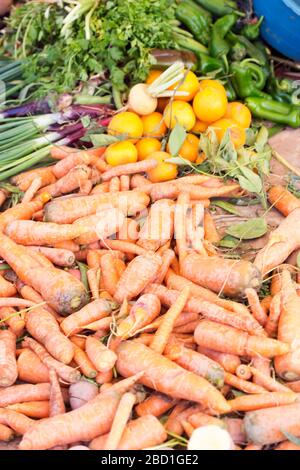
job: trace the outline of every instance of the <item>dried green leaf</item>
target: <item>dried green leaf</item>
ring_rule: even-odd
[[[235,205],[232,204],[226,201],[216,200],[215,199],[212,203],[213,206],[216,206],[222,209],[231,214],[237,215],[238,216],[240,215],[239,212],[235,206]]]
[[[267,224],[264,218],[255,218],[245,222],[231,225],[226,229],[226,233],[229,235],[239,239],[240,240],[246,240],[258,238],[266,234],[268,229]]]
[[[89,136],[92,143],[95,147],[107,146],[114,143],[118,142],[119,139],[116,137],[110,135],[104,134],[91,134]]]
[[[186,138],[186,131],[184,127],[177,123],[171,133],[169,138],[169,142],[168,142],[171,155],[174,156],[178,155],[179,151],[183,144]]]
[[[260,194],[261,193],[263,188],[263,184],[261,179],[260,176],[255,173],[250,169],[249,168],[240,166],[239,168],[242,175],[237,177],[239,178],[238,179],[242,188],[254,193]]]
[[[218,245],[219,247],[231,249],[236,248],[237,244],[238,246],[239,241],[237,238],[229,236],[225,236],[222,240],[221,239]]]

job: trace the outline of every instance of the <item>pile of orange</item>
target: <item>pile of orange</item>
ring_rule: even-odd
[[[218,80],[203,80],[199,82],[194,72],[188,71],[182,84],[175,84],[170,88],[186,92],[186,96],[177,96],[171,99],[162,98],[158,100],[157,111],[142,117],[131,111],[120,112],[113,117],[108,127],[109,134],[117,137],[121,140],[107,147],[105,154],[106,162],[113,166],[151,158],[157,159],[159,163],[155,169],[150,171],[148,177],[152,182],[165,181],[175,178],[177,174],[177,167],[174,163],[166,162],[171,156],[168,143],[165,150],[163,143],[169,130],[174,128],[176,124],[182,125],[188,133],[186,139],[179,152],[181,157],[194,163],[201,163],[205,157],[199,151],[199,136],[209,128],[214,130],[220,142],[228,128],[232,142],[237,149],[246,143],[246,130],[251,124],[251,114],[248,108],[241,103],[237,102],[228,103],[225,88]],[[158,77],[161,72],[157,70],[152,70],[147,80],[147,84],[151,83]]]

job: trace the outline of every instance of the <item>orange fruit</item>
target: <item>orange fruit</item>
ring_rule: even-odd
[[[223,138],[227,129],[229,129],[230,133],[230,137],[233,144],[236,149],[246,144],[246,132],[245,128],[238,126],[236,122],[231,119],[224,118],[217,121],[210,126],[214,130],[220,143]]]
[[[167,127],[173,129],[177,123],[181,125],[189,132],[195,125],[196,119],[192,106],[190,104],[183,101],[173,101],[168,104],[165,110],[164,115],[164,120]]]
[[[222,118],[225,114],[227,107],[228,102],[225,88],[223,86],[220,82],[211,80],[205,80],[202,82],[200,82],[199,88],[199,92],[195,96],[193,102],[193,108],[196,115],[199,120],[207,123],[211,123]]]
[[[162,74],[162,71],[155,69],[151,69],[146,81],[146,84],[150,85],[151,84]]]
[[[195,126],[192,128],[191,132],[198,134],[203,133],[207,130],[209,124],[204,122],[197,119],[196,122]]]
[[[179,151],[179,155],[186,160],[188,160],[192,162],[195,162],[198,156],[198,152],[199,144],[200,140],[195,135],[191,134],[187,134],[186,138],[182,146]],[[168,153],[169,151],[169,144],[167,147]]]
[[[207,158],[206,154],[203,151],[197,158],[195,162],[198,165],[204,162]]]
[[[172,163],[165,162],[165,160],[171,158],[171,156],[168,152],[158,151],[148,156],[147,159],[154,159],[158,161],[158,165],[152,169],[147,172],[148,177],[152,183],[167,181],[177,178],[177,166]]]
[[[250,127],[252,118],[250,110],[243,104],[239,102],[232,102],[228,104],[226,112],[224,117],[227,118],[232,119],[241,127],[245,128],[249,128]]]
[[[136,147],[138,154],[138,160],[142,160],[146,159],[149,155],[153,153],[161,150],[161,143],[158,139],[152,138],[143,138],[136,143]]]
[[[116,136],[121,136],[123,135],[134,140],[141,138],[143,133],[143,124],[141,119],[136,113],[125,111],[127,112],[121,112],[114,115],[110,122],[108,126],[108,134]]]
[[[105,152],[105,156],[106,162],[110,165],[115,166],[129,163],[133,163],[137,162],[138,158],[138,152],[134,144],[130,141],[121,141],[116,143],[115,143],[108,146]]]
[[[164,119],[162,114],[158,112],[154,112],[150,114],[142,117],[141,119],[143,124],[143,135],[146,137],[162,138],[165,134],[167,130],[166,126],[164,122]]]
[[[186,74],[186,75],[182,84],[178,87],[178,82],[171,86],[169,89],[172,90],[176,89],[176,91],[183,91],[188,93],[188,95],[186,96],[178,96],[174,97],[175,100],[186,101],[188,101],[187,102],[192,100],[199,89],[199,83],[198,79],[194,73],[190,71],[189,70]]]

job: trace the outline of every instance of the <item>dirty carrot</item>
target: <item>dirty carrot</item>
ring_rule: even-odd
[[[33,401],[43,401],[49,399],[50,391],[50,387],[49,383],[41,383],[39,384],[24,384],[16,385],[0,390],[0,407],[5,407],[12,404]]]
[[[281,299],[280,294],[276,294],[272,299],[270,307],[270,312],[267,321],[265,325],[265,330],[269,337],[275,337],[277,333],[279,321],[281,313]]]
[[[9,387],[15,383],[17,379],[18,375],[16,357],[16,338],[15,334],[8,330],[0,330],[0,349],[1,353],[0,374],[0,387]],[[1,390],[0,392],[0,404],[1,402]]]
[[[110,252],[101,256],[100,260],[101,276],[101,280],[103,288],[107,291],[113,296],[115,295],[117,285],[119,280],[119,276],[116,267],[114,263],[114,257]]]
[[[125,175],[129,175],[137,173],[143,173],[156,167],[158,163],[156,160],[149,159],[135,163],[132,163],[116,166],[108,170],[102,174],[102,181],[108,181],[117,176]]]
[[[127,392],[122,397],[118,405],[112,424],[109,434],[105,443],[105,450],[115,450],[117,449],[121,439],[127,423],[130,417],[133,407],[135,403],[136,399],[135,395],[133,393]]]
[[[251,373],[256,380],[256,384],[258,379],[260,385],[270,392],[289,392],[289,388],[286,386],[282,384],[273,378],[265,374],[259,370],[254,367],[249,367]]]
[[[35,421],[20,413],[16,412],[12,410],[1,408],[0,411],[0,424],[3,424],[14,430],[17,434],[23,435],[30,427],[32,427],[35,422]]]
[[[11,441],[14,437],[14,431],[7,426],[3,424],[0,424],[0,441],[7,442]]]
[[[151,349],[161,354],[163,353],[175,324],[176,321],[183,309],[188,299],[190,292],[189,288],[185,287],[179,295],[177,299],[175,305],[171,306],[165,315],[163,320],[155,333],[152,341],[150,345]]]
[[[139,238],[137,244],[145,249],[149,251],[156,251],[163,245],[173,237],[174,229],[174,202],[169,200],[163,199],[152,204],[149,212],[144,224],[139,232],[138,237]]]
[[[50,386],[49,409],[49,416],[54,416],[65,413],[66,410],[63,398],[62,393],[57,374],[54,369],[49,369]]]
[[[266,322],[267,322],[268,318],[265,312],[260,303],[258,295],[256,291],[252,288],[248,288],[244,290],[249,304],[249,307],[255,319],[263,326],[265,326]]]
[[[134,243],[129,241],[117,240],[107,239],[100,242],[100,243],[103,248],[109,249],[127,254],[142,255],[146,254],[147,252],[145,249]]]
[[[179,261],[180,270],[181,270],[182,264],[187,254],[187,243],[186,222],[187,214],[189,207],[190,199],[189,195],[185,192],[181,192],[178,196],[177,201],[175,208],[174,225],[174,235],[176,239],[176,244]]]
[[[297,399],[297,395],[290,391],[288,392],[271,392],[253,395],[245,395],[241,396],[229,401],[232,411],[242,411],[244,412],[258,410],[266,408],[271,408],[285,405],[289,405],[295,403]]]
[[[289,351],[289,345],[283,342],[260,336],[250,335],[243,331],[233,328],[229,326],[211,322],[207,320],[202,320],[198,325],[195,331],[195,339],[198,345],[225,353],[234,354],[243,356],[245,355],[252,356],[256,354],[271,358],[285,354]]]
[[[298,198],[292,194],[292,193],[282,186],[273,186],[268,192],[268,198],[270,203],[280,212],[286,217],[294,210],[300,207],[300,202]]]
[[[171,398],[166,395],[156,393],[151,395],[145,400],[139,404],[135,407],[135,411],[138,416],[151,415],[158,417],[164,414],[172,408],[173,408],[177,401]]]
[[[16,293],[16,289],[14,285],[1,276],[0,277],[0,297],[10,297],[15,295]]]
[[[88,269],[87,272],[87,277],[89,286],[92,296],[93,300],[99,299],[100,298],[99,287],[100,275],[99,277],[100,271],[97,267],[92,269]]]
[[[34,246],[30,246],[30,250],[36,251],[42,254],[47,258],[54,264],[58,266],[67,267],[71,267],[74,265],[75,261],[75,256],[73,252],[69,250],[65,249],[48,247]]]
[[[123,191],[128,191],[130,188],[130,176],[128,175],[124,175],[124,174],[120,176],[120,190]]]
[[[240,378],[228,372],[225,372],[224,377],[224,382],[230,386],[249,394],[255,394],[264,393],[266,390],[262,387],[258,385]]]
[[[157,296],[153,294],[145,294],[140,296],[136,303],[132,307],[128,316],[123,320],[119,323],[117,330],[117,335],[125,339],[129,337],[134,335],[135,332],[149,324],[159,315],[161,308],[161,304]]]
[[[29,202],[33,199],[37,192],[42,186],[42,181],[41,177],[37,176],[38,177],[35,177],[30,185],[24,194],[23,199],[22,197],[22,202]]]
[[[82,330],[84,326],[92,322],[103,318],[110,315],[112,310],[111,305],[107,300],[103,299],[97,299],[84,307],[80,310],[69,316],[64,319],[60,326],[66,336],[74,335]]]
[[[209,242],[215,244],[219,243],[220,239],[220,236],[218,232],[214,221],[212,216],[211,215],[208,211],[205,211],[204,216],[204,238]]]
[[[22,191],[27,191],[33,181],[37,178],[41,178],[41,187],[47,186],[56,182],[56,178],[53,172],[53,165],[48,167],[38,168],[21,173],[11,178],[11,183],[16,186]]]
[[[49,371],[46,366],[34,352],[27,348],[22,351],[17,360],[18,376],[19,380],[30,383],[34,384],[39,383],[45,383],[49,382]]]
[[[17,337],[21,336],[24,331],[25,326],[25,322],[21,315],[14,309],[12,308],[0,308],[0,318],[1,322],[4,322],[8,327],[10,331],[16,335],[16,337]]]
[[[105,345],[95,338],[89,336],[86,340],[85,349],[86,347],[86,353],[90,360],[94,365],[97,371],[102,372],[107,372],[113,368],[116,362],[117,358],[116,354],[112,350],[108,349]]]
[[[22,403],[18,403],[10,405],[7,406],[7,409],[12,410],[18,413],[20,413],[30,418],[40,419],[49,417],[49,401],[47,400],[41,400],[39,401],[30,401]]]
[[[73,368],[60,362],[55,359],[48,353],[44,347],[37,342],[31,338],[27,337],[23,342],[24,346],[30,348],[40,359],[48,368],[52,368],[56,371],[60,378],[69,383],[74,383],[80,379],[80,372]]]

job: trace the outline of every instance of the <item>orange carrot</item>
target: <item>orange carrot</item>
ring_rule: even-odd
[[[0,308],[0,318],[1,322],[3,322],[8,326],[10,331],[16,335],[16,337],[17,337],[21,336],[24,330],[25,326],[25,322],[23,318],[21,316],[15,309],[11,308]]]
[[[79,308],[87,302],[87,295],[83,284],[65,271],[54,268],[39,266],[37,262],[29,254],[25,247],[18,245],[0,232],[0,254],[12,268],[20,279],[26,284],[28,284],[40,293],[46,302],[59,313],[68,314],[74,310]]]
[[[118,278],[120,278],[123,273],[124,272],[126,268],[126,264],[125,263],[122,259],[116,258],[114,258],[114,266],[117,272]]]
[[[175,362],[182,367],[194,373],[203,377],[217,387],[220,388],[224,385],[224,369],[216,362],[204,355],[190,349],[185,348],[183,344],[172,342],[168,343],[165,349],[165,355],[171,360]]]
[[[116,362],[117,358],[116,354],[112,350],[108,349],[105,345],[95,338],[89,336],[86,340],[86,351],[87,355],[96,368],[98,372],[107,372],[113,368]]]
[[[300,370],[298,358],[299,356],[300,347],[298,343],[298,333],[300,326],[299,312],[300,304],[300,297],[298,296],[290,274],[288,270],[284,270],[281,276],[282,280],[281,301],[281,312],[278,327],[278,339],[285,342],[290,345],[291,352],[281,357],[276,358],[274,363],[276,372],[279,376],[289,381],[299,380],[300,376]]]
[[[129,242],[137,240],[139,236],[139,227],[137,221],[133,219],[127,218],[125,218],[123,223],[119,231],[118,232],[118,240],[129,241]]]
[[[190,199],[189,195],[185,192],[181,192],[178,196],[177,201],[175,208],[174,225],[174,235],[176,239],[176,244],[179,261],[180,271],[181,269],[182,263],[185,258],[187,254],[187,242],[186,221],[187,215],[189,208]]]
[[[109,302],[104,299],[98,299],[90,303],[80,310],[64,319],[60,326],[66,336],[74,335],[83,329],[85,325],[86,325],[96,320],[98,320],[107,316],[111,313],[111,306]]]
[[[270,308],[270,307],[272,300],[272,295],[269,295],[265,297],[260,301],[261,306],[264,310],[266,315],[268,315]]]
[[[110,193],[117,192],[121,190],[120,185],[120,180],[118,176],[114,176],[109,182],[109,191]]]
[[[33,420],[22,414],[8,409],[2,409],[1,407],[0,412],[0,424],[3,424],[14,430],[17,434],[23,435],[34,423],[34,420]]]
[[[92,379],[96,377],[97,373],[96,369],[95,368],[90,360],[87,356],[85,352],[79,347],[75,345],[74,352],[74,357],[73,359],[74,361],[80,369],[83,375],[87,377]]]
[[[75,261],[75,256],[73,252],[69,250],[63,249],[54,248],[37,246],[33,246],[29,248],[31,249],[30,250],[36,251],[42,254],[55,265],[65,267],[71,267],[74,265]]]
[[[0,349],[1,353],[0,376],[0,387],[9,387],[15,383],[17,379],[18,375],[16,359],[16,338],[15,334],[8,330],[0,330]],[[1,390],[0,392],[0,403],[1,401]]]
[[[14,437],[14,431],[5,425],[4,424],[0,424],[0,441],[7,442],[11,441]]]
[[[221,419],[211,416],[202,412],[198,412],[193,414],[188,418],[188,421],[193,427],[197,428],[203,426],[212,425],[219,426],[225,429],[225,425]]]
[[[18,375],[19,380],[26,382],[32,383],[32,384],[49,382],[49,371],[46,366],[34,352],[29,349],[24,349],[19,356],[17,361]]]
[[[158,201],[151,206],[149,213],[139,233],[138,245],[149,251],[156,251],[169,240],[172,239],[174,230],[174,202],[169,200],[163,200]]]
[[[27,252],[36,263],[41,267],[50,268],[50,269],[54,267],[54,266],[50,260],[45,256],[41,253],[37,251],[31,250],[31,247],[29,246],[27,247],[25,247],[25,248]]]
[[[65,241],[58,242],[54,244],[53,243],[53,248],[62,249],[66,249],[64,250],[70,251],[74,253],[80,250],[80,248],[78,244],[71,240],[63,240]]]
[[[130,188],[130,176],[128,175],[121,175],[120,178],[120,190],[123,191],[128,191]]]
[[[119,373],[123,376],[128,377],[140,371],[144,371],[144,375],[139,380],[142,384],[168,395],[173,398],[186,399],[200,403],[221,413],[228,412],[228,406],[224,398],[209,382],[193,373],[188,372],[173,362],[140,343],[133,341],[125,341],[120,344],[117,349],[117,353],[118,357],[116,366]]]
[[[100,297],[99,288],[100,274],[100,270],[96,268],[92,268],[94,269],[88,269],[87,272],[87,277],[89,286],[92,296],[93,300],[99,299]]]
[[[289,351],[289,345],[283,342],[259,336],[250,335],[243,331],[224,325],[205,320],[200,322],[195,331],[195,341],[201,346],[222,352],[244,356],[243,355],[252,356],[256,354],[259,354],[265,357],[273,357],[285,354]]]
[[[48,354],[48,353],[44,347],[34,340],[28,337],[23,341],[24,346],[30,348],[48,368],[52,368],[56,371],[60,378],[69,383],[74,383],[80,379],[80,372],[73,368],[58,361]]]
[[[7,409],[12,410],[18,413],[20,413],[30,418],[41,419],[49,417],[49,401],[47,400],[43,400],[39,401],[30,401],[22,403],[17,403],[7,406]]]
[[[60,385],[58,379],[58,377],[54,369],[49,369],[50,386],[49,409],[49,417],[54,416],[65,413],[65,406]]]
[[[33,181],[37,178],[41,178],[41,187],[43,187],[55,183],[56,178],[53,172],[53,165],[48,167],[36,168],[36,169],[23,172],[11,178],[10,180],[12,184],[17,186],[21,191],[27,191]]]
[[[9,307],[20,307],[25,308],[32,307],[36,307],[36,304],[33,302],[18,298],[12,297],[8,297],[10,298],[5,297],[1,298],[0,296],[0,308]]]
[[[71,240],[81,235],[88,230],[80,225],[58,224],[23,220],[10,222],[7,226],[5,232],[8,236],[18,243],[25,245],[51,245],[63,240]]]
[[[22,197],[22,202],[29,202],[33,199],[37,192],[42,186],[42,179],[38,176],[36,177],[35,177],[30,185],[24,194],[23,199]]]
[[[33,201],[26,203],[20,203],[8,209],[0,214],[0,225],[2,231],[6,226],[9,223],[16,220],[26,220],[31,219],[35,212],[43,208],[43,204],[48,201],[39,200]]]
[[[0,297],[7,297],[14,296],[16,292],[16,289],[14,285],[9,282],[1,276],[0,277]]]
[[[60,316],[47,304],[45,304],[43,299],[42,296],[31,287],[22,283],[21,281],[17,281],[17,287],[18,291],[22,297],[26,300],[28,300],[36,304],[39,304],[44,303],[44,304],[43,308],[51,313],[56,319],[56,320],[60,322],[60,320],[64,318]]]
[[[103,332],[104,330],[105,334],[104,335],[100,335],[100,337],[105,336],[106,332],[110,330],[111,325],[112,321],[113,320],[111,316],[107,317],[106,317],[87,324],[86,326],[85,324],[83,329],[85,329],[95,331],[100,334],[100,332]]]
[[[58,324],[53,316],[47,311],[40,307],[28,312],[25,317],[27,331],[40,343],[43,344],[47,351],[55,358],[59,361],[69,365],[74,355],[74,350],[73,343],[61,332]]]
[[[207,210],[204,214],[204,238],[209,242],[214,244],[218,244],[220,240],[220,236],[218,232],[214,221],[211,215]]]
[[[246,288],[250,287],[257,288],[260,284],[260,274],[257,268],[251,262],[244,260],[234,260],[217,257],[211,257],[207,258],[197,254],[191,253],[185,258],[182,264],[182,275],[188,279],[219,294],[221,292],[226,295],[235,297],[243,294]]]
[[[279,186],[273,186],[268,192],[268,198],[271,204],[280,212],[286,217],[294,210],[300,207],[299,199],[290,192],[284,187],[277,185]]]
[[[113,296],[115,295],[116,289],[119,279],[118,273],[114,263],[114,258],[111,252],[103,255],[100,259],[101,277],[103,288],[107,291]]]
[[[285,438],[283,431],[288,432],[298,437],[300,436],[299,420],[300,404],[297,403],[283,406],[279,406],[267,409],[262,409],[255,411],[248,412],[245,416],[244,421],[245,430],[249,441],[255,443],[253,444],[266,445],[276,443],[283,441]]]
[[[141,450],[149,447],[156,446],[162,443],[168,438],[164,428],[158,419],[151,415],[145,415],[129,422],[126,427],[120,441],[117,450]],[[92,440],[89,445],[91,450],[104,450],[105,443],[108,435],[102,435]]]
[[[106,182],[98,184],[92,189],[91,194],[95,194],[106,193],[109,191],[109,182]]]
[[[261,334],[261,327],[252,317],[248,311],[246,314],[239,312],[239,314],[225,309],[211,302],[206,301],[198,297],[190,297],[186,304],[185,310],[188,312],[193,312],[200,313],[205,317],[211,320],[233,326],[242,330],[259,335]],[[176,302],[180,291],[168,289],[161,285],[154,284],[150,284],[145,290],[146,292],[156,294],[164,305],[171,306]]]
[[[272,299],[270,307],[270,311],[269,316],[265,325],[265,330],[270,337],[275,337],[277,333],[281,311],[281,299],[280,294],[276,294]]]
[[[131,261],[117,283],[116,290],[113,296],[120,304],[125,298],[129,300],[135,297],[143,291],[145,287],[155,279],[161,267],[162,262],[160,256],[152,253],[146,253],[146,254],[138,256]]]
[[[147,207],[150,201],[149,197],[145,193],[138,191],[124,191],[112,194],[108,193],[85,196],[72,197],[65,199],[61,199],[50,202],[45,207],[45,220],[49,222],[69,224],[80,218],[97,213],[99,206],[109,204],[110,206],[118,208],[120,211],[129,215],[134,215]]]
[[[134,174],[131,178],[130,185],[131,189],[136,189],[142,187],[148,187],[150,193],[150,190],[153,185],[146,177],[141,175],[142,174]]]
[[[263,275],[265,275],[284,262],[292,252],[299,248],[300,244],[298,235],[299,229],[299,224],[300,208],[297,208],[290,213],[280,224],[277,229],[270,233],[269,240],[267,244],[260,250],[256,256],[254,263],[256,267],[260,270]]]
[[[147,252],[145,249],[134,243],[127,241],[117,240],[107,239],[100,242],[101,246],[107,249],[115,250],[119,252],[122,252],[127,254],[142,255],[146,254]]]
[[[156,393],[149,396],[146,400],[139,404],[135,407],[135,411],[138,416],[152,415],[157,417],[162,415],[169,411],[175,404],[177,401],[163,394]]]
[[[80,218],[73,223],[73,226],[77,226],[82,228],[82,234],[75,238],[75,242],[80,245],[93,243],[99,240],[105,239],[118,232],[124,221],[124,216],[122,211],[116,208],[110,207],[106,207],[101,210],[96,214],[95,214]]]
[[[239,185],[234,184],[230,185],[224,185],[220,187],[211,187],[197,186],[194,184],[187,184],[181,181],[179,182],[159,183],[153,186],[150,191],[151,199],[154,201],[164,198],[176,199],[181,190],[189,193],[191,200],[207,200],[213,197],[220,197],[224,196],[229,195],[238,189]]]
[[[113,379],[113,371],[112,369],[106,372],[98,372],[95,379],[96,383],[101,384],[101,385],[104,384],[106,385],[111,384],[111,383]],[[102,388],[101,386],[101,390],[102,392]]]
[[[255,356],[254,358],[253,356],[251,363],[255,369],[259,371],[261,373],[266,377],[266,375],[269,379],[271,376],[271,360],[263,357]],[[259,385],[263,386],[263,383],[260,381],[258,373],[257,375],[253,377],[253,382]]]
[[[195,320],[178,327],[174,327],[173,329],[173,333],[176,334],[186,334],[193,333],[199,322],[199,319],[198,319],[196,320]]]
[[[154,160],[149,159],[147,160],[141,161],[134,163],[130,163],[116,166],[108,170],[102,174],[102,178],[103,182],[111,180],[114,177],[124,175],[129,175],[137,173],[143,173],[156,167],[158,163]]]
[[[5,407],[12,404],[24,402],[37,401],[43,401],[49,399],[50,391],[50,387],[49,383],[41,383],[33,385],[31,384],[26,384],[16,385],[0,390],[0,407]]]
[[[54,183],[48,186],[46,186],[41,190],[40,190],[38,194],[45,191],[53,197],[56,197],[65,194],[71,193],[75,190],[79,188],[88,180],[91,175],[91,170],[87,165],[81,164],[71,169],[66,175],[59,179]]]
[[[198,346],[198,352],[212,359],[218,363],[228,372],[234,374],[236,369],[241,363],[240,358],[236,355],[225,353],[224,353],[207,348],[200,346]]]
[[[265,312],[260,303],[259,298],[256,291],[252,288],[249,288],[245,289],[245,294],[246,294],[250,309],[255,319],[263,326],[265,326],[266,322],[267,322],[268,318]]]
[[[71,170],[78,165],[89,165],[91,162],[91,158],[88,152],[81,151],[79,152],[71,153],[58,162],[54,165],[52,170],[54,175],[59,179],[68,174],[70,170]]]
[[[105,443],[105,450],[116,450],[120,442],[127,423],[130,417],[133,407],[135,403],[136,399],[135,395],[133,393],[127,392],[122,397],[118,405],[109,434]]]
[[[224,379],[225,383],[237,389],[249,394],[257,394],[264,393],[266,390],[262,387],[258,385],[251,382],[249,382],[229,373],[230,372],[225,372]]]
[[[250,367],[244,364],[242,364],[238,366],[235,372],[235,374],[238,378],[243,379],[247,381],[251,379],[252,377],[252,372]],[[262,383],[261,386],[263,387]]]
[[[285,405],[289,405],[295,403],[297,399],[297,395],[290,391],[288,392],[271,392],[253,395],[245,395],[241,396],[229,401],[232,411],[242,411],[244,412],[258,410],[266,408],[271,408]]]
[[[262,386],[267,390],[271,392],[289,392],[289,387],[285,386],[273,378],[267,375],[266,375],[262,372],[254,367],[249,367],[250,370],[254,378],[258,379],[261,385]]]
[[[161,354],[164,352],[166,346],[176,321],[183,309],[188,299],[190,293],[189,288],[184,288],[178,297],[175,304],[169,308],[157,330],[150,345],[151,349]]]
[[[134,335],[139,329],[141,329],[153,321],[159,314],[161,309],[161,305],[158,297],[152,294],[145,294],[141,296],[133,306],[130,311],[129,316],[120,322],[117,329],[117,335],[125,339],[129,337]]]
[[[133,378],[122,381],[115,385],[105,392],[101,393],[81,407],[64,414],[52,417],[41,421],[30,428],[25,434],[19,446],[20,450],[28,450],[32,449],[39,450],[48,449],[58,445],[62,445],[80,441],[89,441],[100,435],[107,433],[110,429],[122,394],[132,385]]]
[[[167,419],[165,423],[165,429],[170,432],[180,435],[183,433],[183,428],[178,418],[182,415],[180,414],[187,412],[184,416],[184,419],[188,417],[189,415],[189,410],[191,410],[190,413],[191,415],[194,411],[195,412],[193,408],[189,406],[187,402],[185,401],[179,401],[172,410]]]

